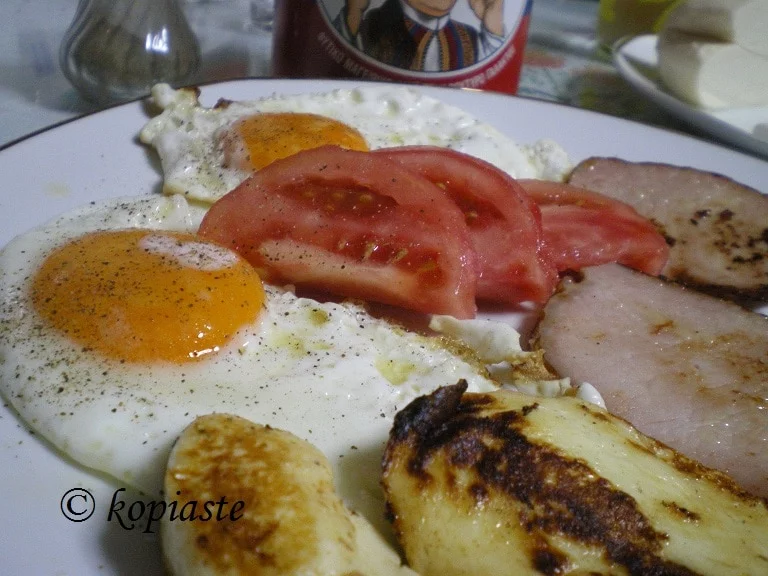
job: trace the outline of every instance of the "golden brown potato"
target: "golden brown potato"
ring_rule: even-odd
[[[325,456],[310,444],[287,432],[259,425],[232,415],[214,414],[197,418],[180,436],[169,458],[165,479],[167,509],[161,524],[163,552],[168,570],[174,575],[287,575],[348,576],[412,574],[362,517],[350,514],[334,491],[331,469]],[[191,518],[193,502],[197,518]]]
[[[765,501],[745,492],[723,473],[708,469],[638,432],[628,423],[576,398],[537,398],[508,391],[480,394],[467,394],[461,382],[415,400],[397,415],[384,456],[383,481],[390,515],[410,566],[424,576],[556,574],[667,575],[725,575],[768,574],[768,508]]]

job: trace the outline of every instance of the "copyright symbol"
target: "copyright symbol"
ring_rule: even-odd
[[[66,492],[62,497],[60,507],[64,516],[71,521],[76,522],[82,522],[90,518],[93,514],[95,510],[95,501],[92,495],[89,491],[78,488],[73,488]]]

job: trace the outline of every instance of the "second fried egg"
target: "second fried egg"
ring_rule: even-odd
[[[566,152],[558,145],[546,139],[530,145],[518,145],[496,129],[457,107],[451,106],[411,88],[373,85],[354,89],[340,89],[325,93],[275,96],[252,101],[221,101],[212,108],[202,107],[197,92],[191,89],[174,90],[163,84],[153,87],[151,100],[163,111],[145,125],[140,134],[141,141],[155,147],[161,160],[165,191],[212,203],[235,187],[253,172],[275,160],[304,149],[330,144],[357,150],[364,150],[407,145],[431,145],[451,148],[488,161],[515,177],[561,180],[571,167]]]

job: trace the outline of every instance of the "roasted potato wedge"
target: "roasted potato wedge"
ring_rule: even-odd
[[[630,424],[598,407],[570,397],[539,398],[508,391],[480,394],[465,393],[466,386],[462,382],[416,399],[396,416],[384,457],[382,480],[392,521],[410,566],[424,576],[557,574],[666,575],[712,574],[718,576],[768,574],[768,508],[765,501],[744,491],[725,475],[700,465],[634,429]]]
[[[165,477],[166,500],[170,510],[175,501],[176,518],[169,512],[163,516],[161,526],[163,553],[169,572],[175,575],[284,575],[349,576],[414,574],[402,566],[399,557],[361,516],[350,514],[334,491],[332,473],[326,457],[310,444],[287,432],[255,424],[236,415],[215,414],[197,418],[180,436],[170,456]],[[210,507],[214,517],[190,519],[190,502],[197,502],[197,513],[204,514],[204,502],[218,502],[222,497],[228,502],[228,514],[220,514],[217,506]],[[186,504],[187,519],[178,518]]]

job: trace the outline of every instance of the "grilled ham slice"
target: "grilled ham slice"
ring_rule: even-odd
[[[197,418],[181,435],[170,455],[165,480],[169,511],[175,501],[176,519],[170,511],[162,517],[161,530],[163,552],[169,572],[174,575],[236,575],[255,574],[267,576],[293,575],[338,576],[415,576],[411,570],[401,565],[399,556],[388,546],[365,519],[348,511],[334,491],[331,469],[326,457],[310,444],[287,432],[255,424],[239,417],[225,414],[213,414]],[[208,506],[214,517],[205,517],[205,503],[223,498],[229,503],[222,515],[217,505]],[[190,519],[191,502],[196,503],[198,518]]]
[[[741,490],[724,474],[708,469],[642,434],[626,422],[595,406],[570,397],[540,398],[509,391],[482,394],[464,393],[466,385],[447,386],[414,401],[397,415],[385,453],[383,483],[394,525],[412,568],[424,576],[577,575],[690,576],[695,574],[721,576],[768,573],[768,508],[764,501]]]
[[[641,214],[655,223],[670,245],[670,257],[661,275],[713,294],[740,299],[768,300],[768,198],[759,192],[723,176],[693,169],[653,163],[634,163],[612,158],[590,158],[579,164],[572,172],[569,182],[628,203]]]
[[[601,393],[609,411],[632,422],[642,432],[711,467],[725,471],[750,491],[768,498],[768,318],[725,301],[612,264],[582,270],[580,278],[566,279],[546,306],[536,331],[534,346],[545,350],[545,359],[558,373],[570,376],[575,383],[589,382]]]

